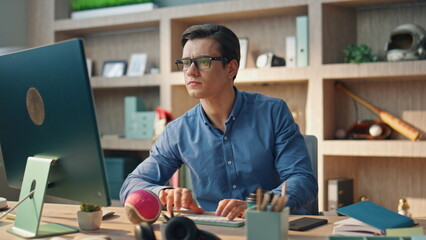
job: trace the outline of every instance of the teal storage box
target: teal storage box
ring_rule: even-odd
[[[152,139],[154,135],[154,127],[155,111],[145,111],[145,105],[142,99],[137,97],[131,96],[127,96],[129,97],[125,97],[125,120],[125,137],[131,139]]]
[[[256,206],[249,208],[246,212],[246,232],[247,240],[287,240],[289,224],[288,222],[289,212],[289,207],[284,208],[282,212],[264,211],[257,211]]]
[[[138,165],[141,161],[137,158],[123,157],[105,157],[105,161],[107,174],[107,178],[110,190],[110,195],[112,199],[119,199],[119,192],[122,185],[128,174],[132,172]]]
[[[145,104],[143,100],[144,99],[134,96],[126,96],[124,102],[125,100],[125,111],[126,113],[130,113],[144,111],[146,110]]]
[[[119,200],[119,195],[121,187],[123,183],[121,182],[110,182],[110,181],[108,182],[110,194],[111,199],[118,200]]]

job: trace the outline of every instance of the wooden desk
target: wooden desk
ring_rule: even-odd
[[[84,234],[91,235],[108,234],[111,239],[118,239],[123,240],[130,239],[134,240],[134,225],[129,222],[122,207],[109,207],[107,208],[115,212],[115,216],[103,221],[100,229],[95,231],[83,231],[79,233],[64,235],[60,236],[66,239],[72,239],[77,236]],[[53,204],[45,204],[42,217],[42,222],[49,222],[58,223],[78,228],[78,226],[76,214],[79,209],[79,205]],[[317,216],[320,218],[326,218],[330,221],[327,225],[321,226],[309,231],[303,232],[289,231],[289,239],[326,239],[325,237],[331,234],[333,227],[333,223],[339,220],[343,219],[343,217],[331,217]],[[245,234],[245,227],[235,228],[221,227],[198,225],[199,228],[213,233],[224,240],[242,240],[246,239]],[[13,227],[13,220],[4,219],[0,220],[0,239],[6,239],[10,240],[17,239],[23,239],[14,235],[7,233],[5,229]],[[160,222],[153,224],[157,240],[162,240],[161,235],[159,230]],[[415,220],[421,223],[421,225],[426,226],[426,219]],[[296,219],[303,216],[290,216],[290,220]],[[13,205],[15,203],[9,203],[9,205]]]

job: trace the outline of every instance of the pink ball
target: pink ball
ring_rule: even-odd
[[[142,222],[154,223],[158,218],[161,212],[161,204],[158,198],[155,194],[150,191],[146,190],[137,190],[137,191],[130,193],[127,197],[125,201],[125,210],[128,218],[130,222],[134,224],[138,224]]]

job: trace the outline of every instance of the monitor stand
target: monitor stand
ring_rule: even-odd
[[[26,166],[22,185],[19,198],[22,203],[18,208],[16,215],[14,226],[6,231],[24,238],[36,238],[52,236],[78,232],[78,229],[55,223],[44,224],[40,224],[41,215],[46,191],[49,172],[52,165],[56,160],[54,159],[41,158],[37,157],[29,157]],[[29,194],[29,198],[25,199]],[[30,193],[34,190],[33,194]]]

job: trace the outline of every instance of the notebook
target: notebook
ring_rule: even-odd
[[[414,226],[414,221],[410,218],[399,214],[395,212],[374,203],[370,201],[363,201],[358,203],[336,209],[337,212],[351,217],[371,226],[386,232],[386,229],[395,228],[411,227]]]

